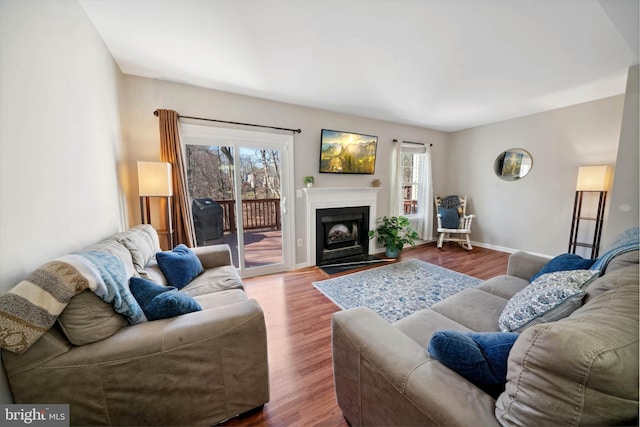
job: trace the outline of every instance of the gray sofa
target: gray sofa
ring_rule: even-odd
[[[506,390],[495,399],[430,356],[426,349],[433,334],[440,330],[473,331],[499,331],[498,320],[509,299],[530,283],[529,279],[547,263],[548,259],[521,252],[510,255],[507,275],[491,278],[475,288],[466,289],[432,306],[391,324],[367,308],[356,308],[335,313],[332,322],[332,339],[335,385],[339,407],[351,425],[402,426],[416,425],[481,426],[516,425],[616,425],[638,422],[638,250],[618,255],[610,262],[603,275],[588,285],[583,306],[564,319],[529,327],[522,332],[509,353]]]
[[[226,244],[193,249],[206,270],[180,291],[193,296],[203,309],[175,317],[130,325],[123,316],[89,290],[81,291],[72,297],[52,327],[28,349],[2,350],[2,359],[16,403],[59,403],[70,404],[71,425],[189,425],[212,425],[266,403],[269,399],[269,379],[266,328],[262,309],[255,300],[248,299],[236,270],[232,264],[230,249]],[[90,251],[106,251],[122,260],[129,276],[140,276],[166,285],[163,275],[153,257],[159,249],[157,232],[149,226],[138,226],[89,247]],[[56,275],[44,265],[30,277],[36,281],[45,274]],[[61,280],[84,280],[81,274],[61,276]],[[49,285],[60,278],[50,276],[44,283]]]

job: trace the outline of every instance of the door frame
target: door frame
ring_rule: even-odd
[[[182,147],[184,151],[187,144],[192,144],[234,147],[234,155],[238,153],[237,148],[273,148],[281,150],[281,186],[282,252],[283,258],[282,263],[272,264],[265,266],[244,268],[244,241],[242,233],[238,233],[239,263],[238,269],[242,278],[279,272],[292,269],[294,264],[295,244],[294,234],[295,212],[294,160],[293,145],[293,134],[287,134],[263,131],[244,130],[188,123],[181,123],[181,139]],[[236,187],[235,195],[237,211],[241,212],[242,196]],[[234,184],[237,188],[240,168],[236,167],[234,171]]]

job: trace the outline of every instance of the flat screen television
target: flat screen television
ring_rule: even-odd
[[[319,173],[350,174],[374,174],[378,136],[367,135],[324,129],[321,130],[321,151]]]

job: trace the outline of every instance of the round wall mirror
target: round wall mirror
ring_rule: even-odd
[[[497,157],[494,163],[494,173],[500,178],[507,181],[513,181],[521,179],[528,174],[532,167],[532,156],[525,150],[517,148],[513,148],[500,153]]]

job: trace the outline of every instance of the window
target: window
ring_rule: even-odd
[[[422,208],[419,198],[421,185],[420,180],[420,169],[423,162],[421,160],[422,154],[418,154],[402,152],[401,157],[402,170],[401,175],[403,203],[403,214],[408,217],[415,215],[419,215]]]
[[[396,168],[397,173],[394,179],[391,211],[392,215],[401,215],[406,216],[424,241],[432,238],[433,234],[432,199],[430,157],[429,149],[425,144],[402,142],[397,145],[395,150]]]

